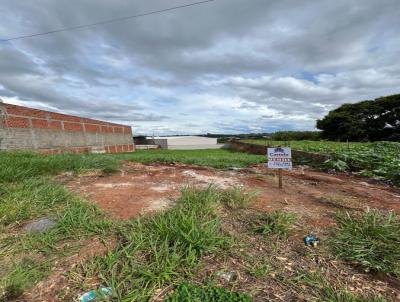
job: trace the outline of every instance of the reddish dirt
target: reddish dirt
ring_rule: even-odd
[[[315,171],[304,167],[297,167],[292,171],[283,173],[284,187],[281,191],[277,186],[277,178],[274,172],[260,165],[249,168],[226,171],[183,165],[140,164],[126,162],[120,173],[111,175],[91,174],[82,175],[77,178],[69,174],[59,175],[58,180],[63,183],[71,190],[96,203],[113,219],[128,219],[144,213],[169,208],[179,195],[180,188],[188,185],[204,187],[212,183],[223,189],[235,186],[241,186],[248,191],[258,191],[258,195],[249,209],[221,213],[225,222],[224,227],[229,234],[237,232],[252,244],[246,257],[230,257],[226,259],[205,259],[205,276],[211,275],[220,270],[236,271],[242,292],[256,292],[257,296],[255,301],[308,301],[293,289],[286,286],[275,277],[275,273],[294,277],[295,272],[306,269],[312,271],[317,263],[332,280],[340,279],[347,284],[349,290],[358,294],[367,291],[374,293],[378,291],[387,293],[389,297],[399,297],[398,287],[385,278],[378,278],[352,268],[334,258],[325,258],[316,251],[311,261],[307,255],[314,252],[303,246],[302,239],[305,233],[316,233],[324,242],[334,221],[332,214],[339,210],[360,211],[368,208],[376,208],[386,211],[393,210],[400,215],[400,190],[349,175],[333,175]],[[36,285],[16,301],[71,301],[82,293],[71,287],[68,278],[77,278],[75,282],[85,284],[87,288],[97,288],[100,280],[74,275],[68,276],[65,272],[94,255],[102,255],[116,243],[104,245],[98,240],[82,243],[82,248],[76,253],[56,263],[48,279]],[[298,218],[297,226],[287,242],[279,251],[279,255],[272,263],[273,272],[259,280],[246,273],[246,263],[241,263],[247,258],[255,260],[262,255],[275,255],[274,247],[252,234],[246,234],[247,224],[257,217],[258,211],[270,212],[277,209],[282,209],[289,212],[295,212]],[[240,215],[235,219],[224,219],[233,215]]]
[[[343,174],[335,175],[314,171],[304,167],[299,167],[284,173],[284,187],[282,191],[277,188],[277,180],[274,172],[261,166],[230,171],[221,171],[208,168],[179,165],[163,165],[159,164],[145,165],[137,163],[125,163],[122,170],[119,174],[106,176],[98,175],[88,175],[64,180],[67,187],[95,202],[113,218],[118,219],[128,219],[142,213],[166,208],[173,205],[173,200],[179,196],[179,189],[187,185],[206,186],[212,183],[223,189],[235,186],[242,186],[249,191],[255,190],[260,193],[252,206],[258,210],[269,211],[279,208],[298,213],[313,225],[323,227],[333,223],[331,214],[339,209],[350,210],[362,210],[369,207],[395,211],[400,214],[400,190],[392,188],[382,184],[368,183],[366,179]]]
[[[188,185],[203,186],[213,183],[222,188],[226,188],[239,183],[237,177],[231,173],[220,172],[205,168],[191,167],[183,165],[176,166],[158,165],[147,165],[132,163],[126,163],[119,174],[104,177],[100,175],[89,175],[66,181],[65,185],[70,189],[83,195],[90,200],[94,201],[112,217],[118,219],[128,219],[144,212],[149,212],[166,208],[172,205],[174,200],[179,196],[179,192],[181,188]]]

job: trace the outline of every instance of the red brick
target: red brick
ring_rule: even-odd
[[[62,126],[60,121],[49,121],[48,126],[49,129],[58,130],[62,130]]]
[[[74,153],[89,153],[90,149],[89,151],[89,147],[75,147]]]
[[[67,131],[83,131],[83,127],[82,124],[78,123],[64,122],[63,121],[64,125],[64,130]]]
[[[6,127],[13,128],[30,128],[29,119],[27,118],[20,117],[16,117],[9,116],[6,120]]]
[[[131,127],[124,127],[123,130],[124,128],[124,133],[127,134],[131,134],[132,132],[132,131]]]
[[[42,128],[47,129],[48,127],[48,121],[43,119],[31,119],[32,123],[32,127],[35,128]]]
[[[133,151],[134,149],[134,148],[133,144],[129,144],[131,145],[128,145],[128,151]]]
[[[113,128],[109,126],[101,126],[101,132],[106,133],[113,133]]]
[[[57,113],[49,112],[49,115],[51,119],[59,120],[63,121],[76,122],[81,122],[81,118],[79,117],[68,115]]]
[[[114,127],[114,133],[123,133],[124,131],[122,127]]]
[[[29,117],[33,117],[46,118],[47,114],[47,112],[39,110],[29,108],[13,105],[6,105],[6,108],[7,114],[12,115],[17,115]]]
[[[59,149],[39,149],[39,151],[40,153],[49,155],[53,154],[57,154],[61,153],[61,150]]]
[[[123,145],[119,145],[115,146],[117,147],[117,152],[119,153],[123,152]]]
[[[116,153],[117,151],[116,146],[109,146],[110,153]]]
[[[99,132],[99,126],[90,124],[84,124],[85,130],[87,132]]]

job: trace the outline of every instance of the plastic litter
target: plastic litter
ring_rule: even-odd
[[[306,236],[305,236],[303,240],[304,240],[304,244],[307,246],[311,246],[315,247],[320,243],[320,239],[314,235],[308,235]]]
[[[101,297],[103,298],[112,294],[112,289],[108,287],[107,288],[103,287],[96,291],[94,290],[88,292],[82,295],[79,299],[80,302],[85,302],[94,301],[97,297]]]
[[[234,279],[235,279],[236,276],[235,272],[226,272],[220,271],[219,273],[218,271],[216,275],[221,278],[227,281],[228,282],[229,282]]]

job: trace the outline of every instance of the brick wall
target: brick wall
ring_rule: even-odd
[[[0,150],[38,150],[43,153],[84,152],[112,153],[123,152],[131,152],[135,150],[133,142],[131,127],[123,125],[96,120],[24,107],[2,103],[0,103]]]

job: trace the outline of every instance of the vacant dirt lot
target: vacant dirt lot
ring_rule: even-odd
[[[364,179],[342,174],[338,175],[333,175],[310,170],[306,167],[299,167],[289,172],[284,172],[284,187],[282,191],[277,188],[277,178],[273,171],[266,169],[261,165],[248,168],[225,171],[215,170],[210,168],[181,165],[165,165],[157,164],[145,165],[137,163],[125,163],[120,173],[108,176],[93,174],[83,175],[79,178],[65,177],[62,180],[68,188],[95,202],[111,216],[116,219],[129,219],[142,213],[165,208],[172,205],[173,201],[179,194],[179,190],[184,186],[206,186],[213,184],[223,189],[235,186],[240,186],[249,191],[257,191],[258,195],[252,207],[261,210],[270,211],[278,208],[297,213],[314,226],[326,226],[333,222],[329,215],[339,209],[361,210],[369,207],[390,210],[400,213],[400,191],[383,185],[369,182]]]
[[[334,288],[343,288],[356,295],[371,295],[382,294],[394,301],[400,301],[400,285],[398,280],[385,275],[371,274],[334,257],[325,243],[329,238],[335,224],[334,213],[338,211],[358,212],[370,208],[378,208],[385,212],[392,210],[400,214],[400,190],[349,175],[343,174],[329,174],[315,171],[305,167],[298,167],[289,172],[284,172],[284,190],[277,189],[277,178],[274,172],[261,165],[241,169],[223,170],[179,164],[172,165],[154,164],[144,164],[125,162],[118,174],[106,175],[94,172],[77,177],[68,172],[57,177],[66,187],[98,205],[114,220],[125,220],[146,213],[162,210],[172,206],[180,194],[180,188],[187,186],[205,187],[212,184],[222,189],[238,186],[249,192],[257,191],[257,196],[248,208],[242,209],[220,210],[223,231],[240,240],[242,248],[231,249],[228,254],[206,255],[201,259],[202,267],[194,279],[200,283],[211,279],[220,285],[234,290],[251,294],[255,301],[307,301],[313,296],[314,286],[305,286],[307,278],[321,272],[323,279],[316,279],[321,285],[324,280]],[[69,266],[73,267],[81,262],[73,258],[65,264],[60,264],[60,270],[54,272],[50,278],[38,284],[17,301],[63,301],[65,297],[74,297],[78,294],[70,286],[70,282],[59,272],[65,272]],[[287,240],[270,242],[269,239],[254,233],[254,225],[260,218],[260,212],[271,212],[277,210],[294,213],[298,218],[295,227]],[[304,246],[302,239],[307,234],[315,234],[321,239],[322,245],[315,249]],[[162,301],[171,288],[160,289],[152,301]],[[80,279],[92,289],[98,287],[98,279]],[[112,240],[110,246],[95,249],[101,252],[110,249],[113,244]],[[61,292],[66,292],[63,298],[53,298]],[[225,276],[234,276],[232,280],[227,281]],[[81,252],[74,257],[81,257]],[[88,259],[85,255],[81,260]]]
[[[203,187],[213,184],[223,189],[240,185],[245,191],[257,191],[257,196],[248,209],[220,213],[224,222],[224,231],[250,244],[251,248],[245,248],[238,251],[230,251],[231,255],[227,258],[214,257],[202,259],[205,265],[198,277],[199,283],[209,278],[215,278],[215,271],[225,271],[233,273],[238,279],[228,285],[224,279],[219,278],[220,284],[253,294],[255,301],[306,301],[311,293],[285,281],[296,277],[304,272],[311,273],[321,270],[331,284],[343,287],[357,295],[367,294],[373,296],[380,292],[394,301],[400,301],[400,285],[397,279],[382,275],[372,275],[349,265],[330,256],[329,249],[323,244],[328,240],[335,225],[334,214],[339,211],[357,212],[372,208],[400,213],[400,191],[375,182],[345,174],[329,174],[312,170],[307,167],[298,167],[289,172],[284,172],[284,189],[278,190],[276,172],[266,169],[262,164],[247,168],[222,171],[204,167],[197,167],[180,164],[173,165],[125,163],[120,173],[113,175],[83,175],[79,178],[67,177],[62,180],[68,188],[97,203],[113,219],[128,219],[144,213],[164,209],[173,205],[180,192],[180,188],[187,185]],[[257,221],[260,212],[271,212],[276,210],[294,213],[298,218],[295,230],[289,237],[287,242],[271,244],[250,232],[252,222]],[[321,249],[311,250],[305,247],[302,241],[305,234],[317,234],[323,243]],[[264,265],[266,256],[272,271],[264,277],[250,277],[257,268]]]

